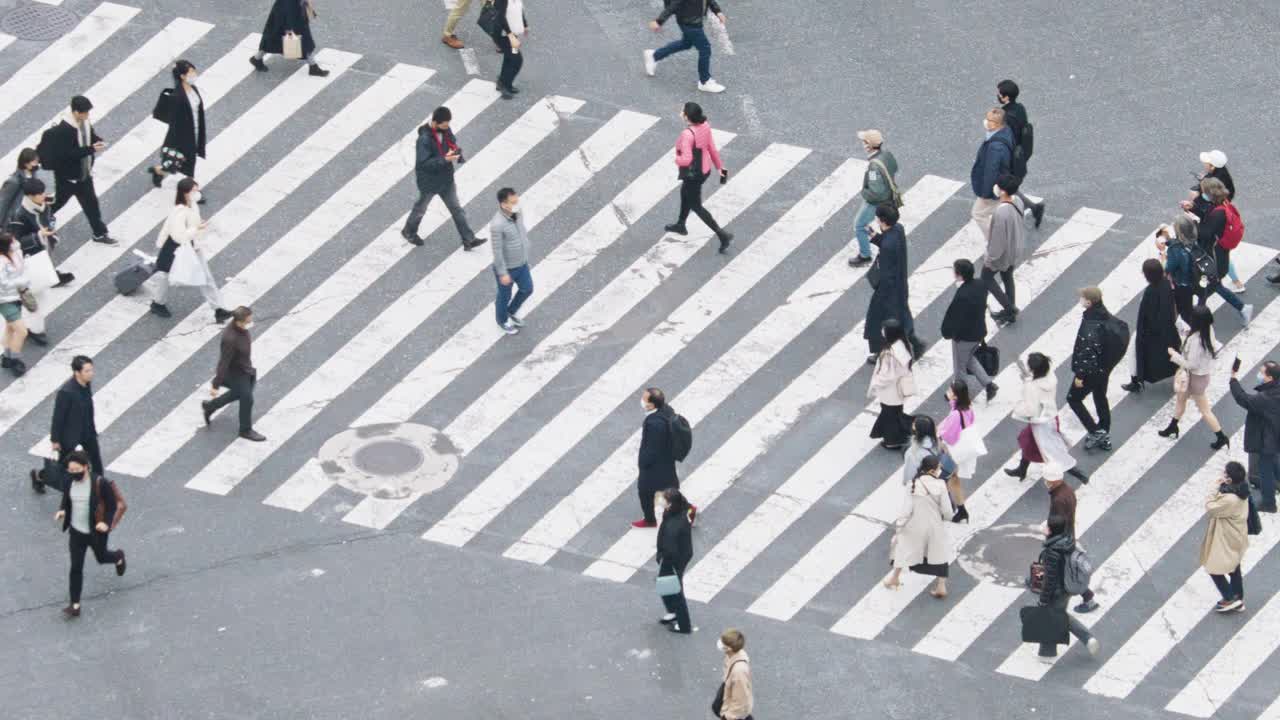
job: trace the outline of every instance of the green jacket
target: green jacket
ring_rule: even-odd
[[[892,197],[892,192],[889,180],[881,170],[880,163],[884,164],[891,176],[896,177],[898,166],[896,159],[891,152],[881,149],[869,158],[868,165],[864,175],[861,197],[869,204],[874,206],[891,201]]]

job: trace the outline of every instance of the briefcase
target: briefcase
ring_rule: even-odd
[[[155,272],[154,264],[146,260],[137,260],[114,277],[114,283],[117,290],[121,295],[130,295],[139,289]]]
[[[44,458],[43,463],[43,467],[40,473],[40,477],[46,488],[59,492],[64,492],[67,488],[68,475],[64,467],[58,462],[56,458]]]
[[[1065,608],[1035,605],[1022,607],[1020,613],[1022,623],[1021,636],[1022,642],[1055,644],[1060,645],[1069,643],[1068,624],[1068,618]]]

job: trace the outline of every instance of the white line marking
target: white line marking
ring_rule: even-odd
[[[464,48],[458,51],[463,63],[466,73],[471,76],[476,76],[480,74],[480,65],[474,48]]]
[[[418,135],[415,127],[351,180],[231,281],[227,291],[245,297],[261,297],[367,208],[411,174],[414,166],[414,149]],[[308,337],[332,318],[374,278],[380,277],[399,256],[388,242],[373,242],[348,262],[345,273],[335,277],[350,278],[345,284],[331,278],[306,297],[284,323],[275,323],[255,339],[253,360],[261,378],[267,375]],[[200,429],[198,425],[187,421],[198,401],[208,396],[207,383],[201,382],[186,402],[178,406],[161,422],[151,427],[139,440],[109,466],[113,471],[147,478]],[[453,113],[452,127],[461,130],[498,98],[491,82],[471,81],[446,101]],[[468,163],[459,172],[459,178],[469,178]]]
[[[35,0],[33,1],[48,5],[56,6],[60,6],[63,0]]]
[[[6,48],[16,40],[15,37],[4,33],[0,33],[0,51]]]
[[[716,16],[708,15],[704,21],[704,26],[722,54],[731,56],[735,54],[734,47],[728,33],[727,28]]]
[[[6,121],[55,81],[74,67],[114,34],[138,13],[139,9],[105,1],[86,16],[68,33],[57,39],[11,76],[0,88],[0,96],[4,101],[0,108],[0,123]]]
[[[583,438],[642,378],[649,377],[730,307],[732,299],[744,293],[822,223],[814,223],[815,216],[830,217],[839,207],[828,208],[811,196],[785,215],[786,233],[777,224],[733,259],[667,318],[575,398],[571,403],[474,489],[422,537],[454,546],[464,544],[534,483],[566,451]],[[692,232],[688,238],[666,237],[620,275],[538,347],[576,348],[590,339],[590,327],[605,329],[613,324],[596,324],[603,317],[619,317],[660,285],[662,279],[707,246],[714,235],[708,231]],[[811,151],[774,143],[747,165],[733,182],[712,195],[709,209],[726,225],[757,200]],[[503,408],[485,408],[480,399],[451,424],[458,431],[452,437],[476,442],[495,430],[508,416],[506,394],[496,399]],[[520,394],[535,391],[555,375],[543,374],[538,366],[525,364],[513,370],[496,386]],[[546,360],[563,368],[567,362],[562,351]],[[501,384],[507,380],[529,377],[531,385]],[[483,414],[497,409],[497,418]]]
[[[395,347],[421,320],[418,297],[406,292],[376,319],[364,326],[356,336],[255,423],[270,440],[248,449],[242,446],[227,449],[204,467],[185,487],[224,496],[365,371]],[[460,202],[467,203],[559,126],[561,114],[573,114],[584,102],[570,98],[552,97],[536,104],[459,171]],[[327,286],[334,284],[360,290],[373,282],[389,267],[413,249],[399,234],[408,213],[404,214],[369,246],[379,248],[379,263],[357,269],[351,266],[312,293],[321,297],[353,297],[359,293],[338,292]],[[423,232],[428,236],[449,217],[442,204],[435,204],[424,221]],[[469,263],[472,277],[485,256],[478,254],[455,260],[454,264]],[[294,326],[298,319],[292,317],[272,328]]]
[[[748,95],[744,94],[740,96],[740,103],[742,107],[743,113],[751,133],[757,135],[763,135],[766,131],[753,98]]]

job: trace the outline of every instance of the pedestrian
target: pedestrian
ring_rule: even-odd
[[[1229,387],[1233,398],[1240,407],[1246,410],[1244,450],[1251,455],[1256,454],[1260,489],[1260,501],[1257,508],[1259,512],[1276,513],[1277,509],[1275,492],[1280,479],[1280,363],[1268,360],[1257,374],[1257,384],[1253,393],[1246,392],[1238,380],[1239,362],[1238,357],[1233,365]]]
[[[914,471],[909,487],[909,504],[906,514],[895,522],[895,534],[891,541],[891,557],[892,571],[883,586],[891,590],[898,590],[903,569],[936,578],[929,594],[938,600],[947,597],[946,580],[954,553],[946,524],[952,517],[953,511],[946,484],[941,478],[940,459],[935,455],[927,455]]]
[[[1076,539],[1075,521],[1077,504],[1075,490],[1065,482],[1063,469],[1053,463],[1048,463],[1044,469],[1043,481],[1050,499],[1048,517],[1061,517],[1066,519],[1066,532]],[[1074,607],[1074,612],[1083,614],[1091,612],[1099,607],[1092,590],[1087,588],[1081,595],[1081,603]]]
[[[960,258],[953,262],[953,272],[958,287],[945,313],[941,328],[941,335],[952,342],[953,379],[966,383],[966,396],[971,397],[984,390],[988,402],[992,401],[999,389],[975,355],[984,342],[987,332],[986,322],[988,290],[983,283],[974,278],[975,268],[973,262],[966,258]]]
[[[107,245],[114,245],[118,242],[110,237],[108,228],[103,219],[93,179],[93,168],[97,154],[105,150],[108,144],[94,131],[90,116],[93,105],[87,97],[77,95],[71,99],[69,109],[56,124],[43,132],[37,151],[42,165],[53,172],[55,180],[55,195],[52,211],[54,215],[73,197],[77,199],[92,230],[92,241]]]
[[[876,399],[880,404],[880,412],[870,432],[870,438],[881,439],[881,446],[888,450],[900,450],[907,441],[912,424],[911,416],[906,415],[903,410],[906,397],[913,396],[916,390],[911,367],[914,361],[902,324],[897,319],[888,319],[881,324],[882,340],[875,361],[875,368],[868,387],[868,397]]]
[[[1101,290],[1095,287],[1088,287],[1079,291],[1080,303],[1084,310],[1074,345],[1071,364],[1073,381],[1067,395],[1067,402],[1088,433],[1084,442],[1085,449],[1101,449],[1107,451],[1112,449],[1109,433],[1111,426],[1110,404],[1106,394],[1111,368],[1106,366],[1106,331],[1104,326],[1111,316],[1103,303]],[[1084,399],[1092,395],[1097,416],[1096,421],[1084,405]]]
[[[983,121],[985,138],[979,149],[971,170],[971,188],[976,196],[970,215],[986,238],[990,236],[990,220],[1000,202],[993,189],[1000,177],[1011,172],[1014,147],[1014,136],[1005,123],[1005,111],[999,107],[988,110]]]
[[[1177,368],[1169,353],[1182,345],[1176,324],[1178,313],[1175,292],[1160,260],[1146,259],[1141,268],[1147,283],[1140,302],[1133,340],[1133,351],[1131,355],[1130,382],[1121,387],[1128,392],[1142,392],[1145,383],[1159,382],[1174,375]]]
[[[1213,486],[1205,505],[1208,522],[1200,553],[1200,564],[1210,575],[1222,598],[1214,607],[1215,612],[1245,612],[1241,563],[1249,544],[1247,528],[1250,492],[1245,467],[1233,461],[1226,464],[1223,475],[1213,480]]]
[[[1046,526],[1046,537],[1038,560],[1044,569],[1043,582],[1037,602],[1042,607],[1048,607],[1066,616],[1069,632],[1085,645],[1091,655],[1096,656],[1100,648],[1100,643],[1085,626],[1067,611],[1070,596],[1065,587],[1068,557],[1075,549],[1075,539],[1067,527],[1067,519],[1059,515],[1051,515]],[[1052,664],[1057,655],[1056,643],[1040,643],[1038,657],[1042,663]]]
[[[64,468],[68,468],[68,459],[74,451],[81,451],[86,459],[88,470],[95,476],[103,476],[105,469],[98,440],[91,385],[95,372],[93,361],[88,356],[78,355],[71,362],[72,376],[56,392],[50,434],[51,449],[57,454],[57,463]],[[43,470],[33,470],[29,472],[33,489],[38,493],[45,493],[45,484],[57,480],[47,476]]]
[[[47,198],[45,184],[40,178],[32,177],[24,181],[22,188],[22,198],[10,219],[8,229],[17,239],[24,257],[25,274],[29,283],[29,288],[36,301],[36,309],[24,313],[24,320],[29,332],[29,339],[42,347],[49,343],[46,333],[46,292],[53,287],[63,286],[74,280],[74,274],[56,271],[51,255],[58,242],[51,202]]]
[[[1227,157],[1222,150],[1211,150],[1200,153],[1199,158],[1203,168],[1197,175],[1197,182],[1190,188],[1187,198],[1180,203],[1184,210],[1190,211],[1198,217],[1202,217],[1208,209],[1208,201],[1201,196],[1200,182],[1207,178],[1215,178],[1222,182],[1227,192],[1228,201],[1234,201],[1236,188],[1232,177],[1227,168]],[[1227,275],[1233,282],[1233,291],[1237,293],[1245,293],[1246,287],[1240,280],[1233,262],[1230,262],[1226,270]]]
[[[1230,265],[1230,250],[1222,245],[1222,237],[1227,225],[1226,209],[1222,206],[1229,201],[1225,185],[1216,178],[1207,178],[1201,181],[1201,202],[1193,212],[1204,211],[1198,216],[1199,220],[1197,241],[1201,250],[1213,257],[1218,276],[1212,286],[1203,290],[1201,297],[1201,303],[1209,291],[1215,292],[1240,313],[1243,322],[1246,327],[1252,318],[1254,308],[1252,304],[1246,305],[1231,291],[1224,285],[1221,276]]]
[[[711,93],[722,93],[726,88],[711,76],[711,46],[704,28],[705,19],[708,13],[714,14],[722,24],[727,24],[727,18],[716,0],[664,0],[664,7],[655,20],[650,21],[649,28],[656,34],[667,20],[674,15],[681,34],[681,38],[657,49],[648,49],[643,52],[644,69],[647,75],[654,76],[658,62],[673,54],[696,47],[698,55],[699,91]]]
[[[1062,434],[1057,413],[1057,384],[1055,376],[1051,372],[1051,363],[1048,357],[1038,352],[1031,352],[1024,363],[1019,361],[1019,368],[1023,381],[1020,398],[1011,412],[1011,417],[1028,424],[1020,432],[1017,439],[1021,454],[1019,464],[1014,468],[1005,468],[1006,475],[1025,481],[1031,463],[1055,463],[1061,470],[1087,484],[1088,476],[1078,469]]]
[[[1010,173],[1000,176],[992,190],[998,200],[998,204],[992,216],[987,237],[987,246],[983,261],[982,280],[987,290],[1002,306],[1001,310],[993,314],[993,319],[1001,326],[1015,322],[1019,312],[1016,302],[1014,269],[1025,257],[1025,223],[1023,215],[1023,200],[1016,195],[1019,185],[1019,179]],[[1002,290],[996,282],[997,274],[1003,286]]]
[[[34,148],[22,148],[18,154],[15,172],[5,179],[0,186],[0,228],[5,228],[20,205],[23,194],[23,185],[27,179],[36,178],[40,165],[40,159],[37,152]]]
[[[749,657],[745,651],[745,636],[740,631],[731,628],[724,631],[717,640],[717,649],[724,654],[724,668],[721,685],[712,709],[720,720],[752,720],[754,699]]]
[[[80,616],[83,581],[83,569],[86,551],[91,548],[99,565],[114,565],[117,576],[123,576],[128,568],[124,550],[108,550],[109,533],[117,528],[127,509],[127,504],[115,483],[89,471],[89,459],[83,452],[75,451],[67,456],[67,470],[70,481],[63,492],[60,508],[55,514],[55,521],[60,523],[62,531],[69,533],[70,569],[70,602],[62,611],[65,617],[74,618]]]
[[[240,306],[231,312],[231,321],[221,334],[219,361],[211,385],[211,400],[201,402],[203,417],[206,426],[210,425],[213,414],[223,407],[233,402],[239,402],[239,437],[254,442],[266,441],[265,437],[253,429],[252,418],[256,380],[256,370],[251,363],[251,351],[252,339],[249,331],[253,324],[253,313],[249,307]],[[228,391],[219,395],[219,388],[227,387]]]
[[[523,0],[496,0],[495,5],[498,21],[498,34],[495,40],[503,56],[502,63],[496,84],[502,99],[512,99],[520,90],[514,86],[514,80],[522,68],[524,55],[522,51],[523,39],[527,37],[528,30],[523,11]]]
[[[874,288],[864,322],[864,337],[868,342],[870,353],[866,363],[874,364],[884,344],[881,328],[887,320],[895,320],[903,329],[903,333],[909,344],[909,352],[912,358],[922,357],[924,350],[923,343],[915,336],[913,320],[909,305],[908,272],[908,254],[905,230],[899,222],[899,211],[891,204],[880,204],[876,209],[877,224],[872,229],[872,242],[880,249],[876,261],[868,275]]]
[[[719,252],[725,253],[734,236],[721,228],[702,202],[702,188],[713,169],[718,170],[722,184],[727,181],[728,174],[715,143],[712,130],[701,106],[692,102],[685,102],[681,112],[681,119],[687,124],[677,139],[675,160],[678,176],[681,182],[679,216],[676,222],[665,226],[665,231],[681,235],[688,235],[686,221],[690,212],[698,216],[708,228],[712,230],[719,239]]]
[[[197,206],[201,198],[200,186],[189,175],[178,181],[173,208],[157,235],[156,244],[159,251],[156,261],[156,286],[149,312],[163,318],[172,317],[165,303],[171,283],[199,287],[203,296],[214,312],[214,322],[221,325],[233,315],[225,308],[221,292],[211,271],[201,245],[208,223],[202,219]],[[179,253],[186,255],[180,260],[187,265],[182,267],[176,279],[171,277]]]
[[[922,461],[925,457],[940,455],[941,449],[935,424],[931,417],[924,415],[917,415],[912,417],[910,424],[910,435],[903,457],[903,487],[908,486],[915,477]]]
[[[466,46],[455,33],[458,24],[463,16],[469,11],[472,0],[454,0],[454,4],[448,15],[443,31],[442,42],[453,49],[462,49]]]
[[[170,173],[176,173],[194,179],[197,157],[205,157],[207,129],[203,99],[195,83],[198,74],[194,65],[188,61],[179,59],[171,70],[174,86],[172,93],[166,92],[157,106],[168,126],[162,146],[160,164],[149,166],[146,170],[156,188],[161,187],[163,178]],[[203,204],[207,201],[201,196],[198,203]]]
[[[21,355],[29,331],[22,319],[24,304],[24,296],[30,297],[29,281],[26,275],[23,253],[16,238],[9,232],[3,230],[0,234],[0,316],[5,321],[3,356],[0,360],[0,365],[15,377],[21,377],[27,369]]]
[[[1200,292],[1198,272],[1195,263],[1193,254],[1197,248],[1198,231],[1196,221],[1184,212],[1173,219],[1171,224],[1163,226],[1157,230],[1157,246],[1164,269],[1172,287],[1178,316],[1186,324],[1190,323],[1191,311]]]
[[[658,576],[676,576],[678,588],[677,592],[661,596],[666,612],[659,622],[668,626],[670,631],[682,634],[691,634],[693,630],[683,586],[683,575],[693,555],[691,528],[689,517],[690,504],[676,488],[668,488],[663,493],[665,507],[657,535],[657,560],[659,567]]]
[[[978,457],[987,453],[979,430],[974,427],[976,417],[972,409],[968,383],[957,378],[951,382],[947,394],[950,411],[937,430],[943,451],[952,461],[954,469],[947,478],[947,487],[956,512],[951,519],[954,523],[969,522],[969,515],[965,506],[966,497],[964,488],[965,480],[974,476]]]
[[[305,60],[309,65],[310,76],[326,77],[330,72],[319,65],[315,57],[316,44],[310,30],[310,21],[318,16],[314,4],[309,0],[274,0],[272,7],[263,29],[258,50],[249,60],[258,72],[268,72],[264,59],[267,53],[286,55],[285,42],[296,43],[300,46],[300,56],[291,59]]]
[[[465,158],[450,128],[452,114],[448,107],[440,106],[433,111],[431,119],[419,128],[415,149],[415,180],[419,195],[410,212],[401,234],[409,243],[421,247],[425,242],[417,233],[430,201],[438,195],[445,204],[461,238],[462,249],[466,252],[483,243],[470,228],[463,208],[458,199],[455,177],[455,165],[465,164]]]
[[[854,229],[858,247],[858,254],[848,260],[850,267],[861,267],[871,263],[870,225],[875,220],[875,208],[882,203],[892,203],[896,207],[901,206],[901,197],[896,182],[898,164],[894,155],[883,147],[883,136],[880,130],[870,129],[857,132],[857,137],[861,141],[868,160],[860,193],[861,205],[854,218]]]
[[[496,302],[496,318],[499,326],[506,334],[516,334],[525,323],[517,314],[523,304],[533,294],[533,282],[529,264],[529,241],[523,217],[517,211],[520,197],[514,189],[505,187],[498,191],[499,210],[495,214],[489,225],[494,257],[493,268],[497,283]],[[513,300],[511,291],[514,283],[518,290]]]
[[[676,471],[670,424],[674,419],[675,412],[666,402],[663,390],[650,386],[643,391],[640,398],[641,406],[645,413],[638,456],[639,473],[637,486],[642,512],[642,518],[633,522],[632,526],[637,528],[656,527],[657,523],[654,506],[655,494],[670,488],[679,489],[679,481]]]
[[[1034,137],[1025,107],[1018,101],[1020,89],[1016,82],[1010,79],[1004,79],[997,84],[997,100],[1005,114],[1005,120],[1013,136],[1014,147],[1011,165],[1011,171],[1021,185],[1026,176],[1028,163],[1033,151]],[[1017,195],[1021,200],[1025,209],[1029,209],[1033,215],[1034,225],[1037,229],[1041,226],[1045,210],[1045,201],[1033,202],[1020,190]]]
[[[1193,310],[1189,333],[1179,344],[1178,348],[1167,348],[1166,353],[1169,359],[1178,369],[1174,382],[1176,401],[1173,415],[1167,427],[1157,433],[1163,437],[1177,438],[1179,434],[1179,422],[1185,410],[1188,397],[1193,399],[1203,418],[1216,436],[1211,448],[1216,451],[1229,445],[1229,441],[1212,409],[1212,405],[1206,394],[1212,376],[1217,350],[1212,328],[1213,314],[1206,305],[1197,305]]]

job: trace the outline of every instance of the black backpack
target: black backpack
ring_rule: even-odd
[[[670,437],[673,456],[676,461],[683,462],[691,450],[693,441],[693,437],[691,425],[686,418],[673,411],[673,415],[669,422]]]
[[[36,151],[42,167],[48,171],[53,171],[52,161],[55,155],[54,148],[56,141],[54,137],[53,132],[57,126],[56,122],[54,125],[47,128],[42,132]]]
[[[1220,277],[1214,257],[1197,244],[1190,244],[1189,249],[1196,282],[1203,287],[1210,288],[1215,287],[1220,281]]]
[[[1126,354],[1130,339],[1130,330],[1128,325],[1124,320],[1109,314],[1104,320],[1102,326],[1103,361],[1105,370],[1109,372],[1116,367]]]

